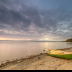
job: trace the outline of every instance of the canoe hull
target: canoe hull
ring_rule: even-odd
[[[47,53],[49,55],[55,57],[67,59],[72,60],[72,54],[60,55],[55,54],[51,54]]]

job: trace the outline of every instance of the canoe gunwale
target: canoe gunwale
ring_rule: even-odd
[[[51,54],[54,55],[72,55],[72,54]],[[48,53],[46,54],[50,54],[52,53]]]

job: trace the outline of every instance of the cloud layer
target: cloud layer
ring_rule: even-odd
[[[58,8],[50,10],[41,10],[36,7],[32,5],[30,4],[32,4],[30,0],[0,0],[0,37],[11,38],[26,39],[31,39],[35,40],[40,39],[49,38],[55,40],[60,40],[65,39],[71,37],[72,37],[72,10],[68,8],[62,6],[61,8],[61,6]]]

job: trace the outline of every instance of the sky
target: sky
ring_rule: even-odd
[[[41,40],[54,41],[63,41],[69,38],[72,38],[72,0],[0,0],[0,40],[39,40],[43,41]]]

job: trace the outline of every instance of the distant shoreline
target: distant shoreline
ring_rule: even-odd
[[[67,42],[65,41],[34,41],[26,40],[28,41],[22,40],[0,40],[1,41],[19,41],[30,42]]]

